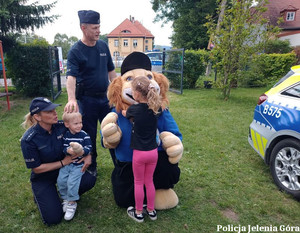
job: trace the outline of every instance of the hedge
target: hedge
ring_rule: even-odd
[[[42,96],[51,96],[51,81],[49,77],[49,60],[48,47],[44,46],[36,45],[17,45],[14,49],[10,50],[10,51],[7,55],[7,63],[8,75],[12,80],[17,92],[29,97]]]
[[[293,52],[289,53],[283,54],[266,54],[254,55],[249,63],[249,64],[245,71],[243,76],[241,78],[240,83],[242,86],[253,87],[261,87],[275,84],[275,83],[289,71],[292,66],[296,64],[297,61],[296,54]]]

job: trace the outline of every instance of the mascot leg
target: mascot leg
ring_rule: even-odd
[[[116,159],[114,163],[115,167],[113,171],[111,178],[113,190],[113,193],[116,204],[121,207],[126,208],[130,206],[134,206],[135,205],[134,194],[134,179],[132,169],[132,163],[130,162],[117,162],[117,160]],[[113,151],[112,149],[111,152]],[[112,157],[114,156],[113,154]]]
[[[155,203],[155,209],[160,210],[168,209],[173,208],[177,205],[179,201],[177,195],[173,189],[174,185],[175,184],[179,181],[180,175],[180,169],[177,164],[171,164],[168,159],[168,157],[165,151],[159,151],[158,156],[158,161],[154,175],[154,182],[156,190]]]
[[[163,210],[173,208],[177,206],[179,201],[178,197],[174,190],[172,189],[158,189],[157,191],[156,189],[155,200],[155,209],[158,210]]]

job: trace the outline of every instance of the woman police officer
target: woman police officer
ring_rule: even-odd
[[[41,214],[42,219],[45,224],[49,225],[58,223],[62,220],[63,212],[62,204],[57,191],[56,186],[57,177],[60,168],[71,163],[73,158],[70,156],[64,156],[63,151],[63,135],[67,129],[65,127],[62,121],[58,121],[57,113],[55,109],[60,104],[54,104],[46,98],[39,97],[34,99],[33,99],[30,105],[30,112],[25,116],[25,120],[22,124],[27,131],[24,134],[21,140],[21,147],[27,168],[32,169],[30,180],[35,201]],[[79,194],[82,194],[94,187],[96,180],[96,176],[86,171],[82,177],[79,189]],[[83,158],[84,164],[82,171],[84,172],[91,163],[91,156],[89,155]]]

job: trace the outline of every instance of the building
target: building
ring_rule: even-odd
[[[278,37],[282,40],[289,40],[292,46],[300,46],[300,0],[270,0],[266,7],[268,8],[264,15],[269,21],[270,25],[277,25],[278,18],[282,17],[283,21],[278,25],[282,30]]]
[[[125,20],[111,32],[107,35],[109,48],[113,59],[117,59],[119,57],[123,58],[132,52],[137,51],[141,52],[145,52],[153,49],[154,37],[149,30],[146,29],[141,23],[130,16],[130,18]]]

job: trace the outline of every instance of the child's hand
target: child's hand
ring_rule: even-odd
[[[125,118],[126,116],[126,110],[122,110],[122,114]]]

